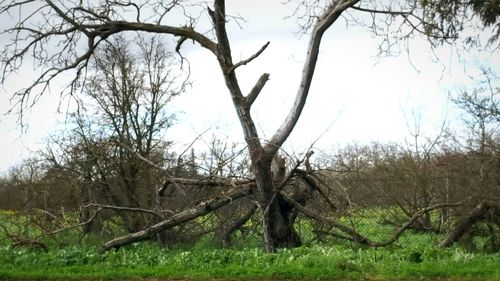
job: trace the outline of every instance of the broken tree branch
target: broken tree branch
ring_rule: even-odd
[[[311,218],[322,222],[330,225],[349,235],[350,236],[349,240],[364,245],[375,248],[388,246],[398,240],[399,238],[418,218],[431,211],[442,208],[455,207],[462,205],[464,202],[437,204],[420,210],[411,217],[409,221],[402,226],[388,239],[384,241],[380,242],[376,242],[361,234],[354,229],[339,222],[333,219],[327,218],[313,212],[300,205],[300,204],[282,192],[280,193],[286,201],[288,203],[297,209],[298,211]]]
[[[249,109],[258,96],[269,79],[270,74],[269,73],[265,73],[260,76],[260,77],[250,92],[246,97],[246,105]]]
[[[254,203],[248,211],[241,217],[236,220],[224,231],[223,238],[223,244],[225,247],[231,244],[231,236],[234,232],[242,227],[253,215],[257,209],[257,204]]]
[[[120,206],[108,205],[93,203],[91,203],[84,206],[83,207],[83,208],[96,207],[99,209],[106,209],[120,211],[124,211],[135,212],[151,214],[156,216],[161,217],[161,216],[160,212],[157,212],[153,210],[146,209],[140,208],[126,207]],[[166,210],[166,212],[171,212],[170,210]]]
[[[468,215],[460,220],[452,231],[448,235],[439,245],[439,247],[449,247],[459,240],[477,221],[483,220],[487,218],[489,211],[494,216],[500,217],[500,208],[488,205],[489,204],[481,203],[475,207],[473,211]]]
[[[214,211],[225,205],[250,194],[252,189],[248,187],[234,190],[219,197],[216,197],[210,200],[203,202],[192,208],[186,210],[170,217],[168,219],[153,225],[143,230],[116,238],[103,244],[101,250],[106,251],[115,248],[117,249],[121,247],[132,243],[149,239],[155,237],[156,234],[178,225],[192,220],[205,215]]]

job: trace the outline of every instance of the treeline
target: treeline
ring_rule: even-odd
[[[13,168],[0,182],[0,208],[26,214],[33,214],[50,221],[68,214],[77,214],[73,224],[82,224],[83,233],[100,235],[105,240],[120,234],[137,232],[190,207],[234,189],[224,181],[232,178],[235,182],[252,181],[244,149],[214,140],[209,153],[197,153],[193,148],[182,154],[170,153],[168,143],[156,149],[152,157],[143,157],[137,152],[111,141],[94,143],[90,146],[81,143],[67,148],[57,162],[50,150],[40,153],[41,158],[28,160]],[[296,173],[307,173],[313,184],[304,183],[303,178],[292,179],[283,189],[310,210],[325,217],[339,217],[355,215],[358,210],[383,212],[376,216],[380,223],[400,227],[421,210],[438,206],[435,213],[427,212],[418,217],[408,228],[418,231],[446,233],[453,229],[459,220],[467,216],[480,204],[493,207],[493,211],[477,219],[486,223],[481,235],[498,240],[500,177],[500,139],[497,133],[490,132],[475,139],[467,139],[468,146],[458,142],[455,135],[443,131],[440,135],[421,144],[392,144],[350,145],[329,153],[318,154],[307,165],[308,169]],[[225,243],[230,243],[232,234],[236,231],[259,233],[259,219],[250,224],[254,229],[244,226],[257,209],[250,197],[216,211],[204,221],[192,221],[164,233],[158,239],[172,243],[193,242],[209,232]],[[312,223],[312,233],[319,239],[327,239],[331,226],[318,220]],[[288,157],[287,172],[294,168],[293,159]]]

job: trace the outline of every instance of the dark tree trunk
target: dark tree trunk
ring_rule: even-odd
[[[86,234],[100,234],[102,231],[103,227],[101,218],[98,214],[94,219],[92,219],[95,215],[96,214],[92,214],[90,210],[84,210],[82,213],[80,218],[81,222],[88,222],[83,227],[83,233]]]
[[[288,204],[274,188],[271,167],[271,161],[267,159],[259,161],[255,166],[256,184],[260,195],[259,202],[261,206],[263,215],[263,230],[265,247],[267,252],[275,252],[277,248],[293,247],[297,247],[301,245],[301,240],[294,228],[293,224],[292,213],[293,207]]]
[[[293,207],[288,204],[282,197],[278,192],[275,198],[270,207],[267,218],[269,221],[272,233],[271,237],[274,244],[274,249],[281,248],[297,247],[301,245],[302,242],[294,227],[292,215]]]

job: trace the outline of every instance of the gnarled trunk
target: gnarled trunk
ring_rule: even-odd
[[[263,231],[265,247],[267,252],[275,252],[277,248],[296,247],[301,245],[301,240],[293,226],[292,211],[293,207],[288,204],[282,197],[279,192],[275,190],[271,170],[271,161],[263,160],[254,165],[257,188],[259,192],[259,203],[262,210],[262,215]]]
[[[282,248],[297,247],[302,244],[301,240],[295,229],[293,224],[292,211],[293,207],[288,204],[282,197],[278,192],[276,197],[270,205],[269,210],[263,218],[264,220],[268,220],[270,228],[271,233],[270,237],[272,238],[271,240],[274,250],[278,248]]]

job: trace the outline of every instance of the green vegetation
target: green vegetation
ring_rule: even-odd
[[[114,251],[99,254],[97,246],[69,246],[46,251],[23,248],[13,248],[4,244],[0,249],[0,278],[59,279],[104,278],[104,279],[161,277],[178,278],[298,278],[316,279],[344,277],[345,278],[417,278],[452,277],[500,280],[500,253],[487,254],[467,251],[458,246],[447,249],[437,249],[434,236],[426,234],[407,233],[399,243],[387,248],[377,249],[361,248],[345,243],[333,245],[311,245],[293,249],[282,250],[275,254],[267,254],[259,247],[242,247],[227,249],[218,249],[205,242],[190,248],[177,247],[163,248],[151,243],[140,243]]]
[[[182,244],[162,247],[150,242],[137,243],[127,247],[103,253],[99,252],[100,241],[97,237],[83,236],[75,229],[39,240],[49,249],[24,245],[15,247],[7,237],[0,236],[0,279],[77,279],[168,278],[254,278],[320,279],[343,278],[363,279],[446,278],[500,280],[500,252],[489,253],[482,248],[467,249],[460,244],[444,249],[436,247],[444,235],[411,231],[407,231],[396,243],[388,247],[377,249],[362,247],[348,241],[329,238],[322,242],[312,239],[307,239],[307,245],[293,249],[284,249],[275,254],[267,254],[259,243],[260,239],[254,235],[243,237],[238,236],[233,247],[224,249],[210,236],[206,236],[193,245]],[[383,239],[391,233],[392,227],[378,224],[381,217],[376,208],[370,212],[358,212],[356,218],[357,229],[366,234]],[[4,229],[12,225],[7,222],[25,217],[7,212],[0,212],[0,218]],[[312,232],[312,226],[308,221],[302,221],[303,236]],[[488,241],[476,241],[479,246]],[[34,229],[29,231],[36,233]]]

